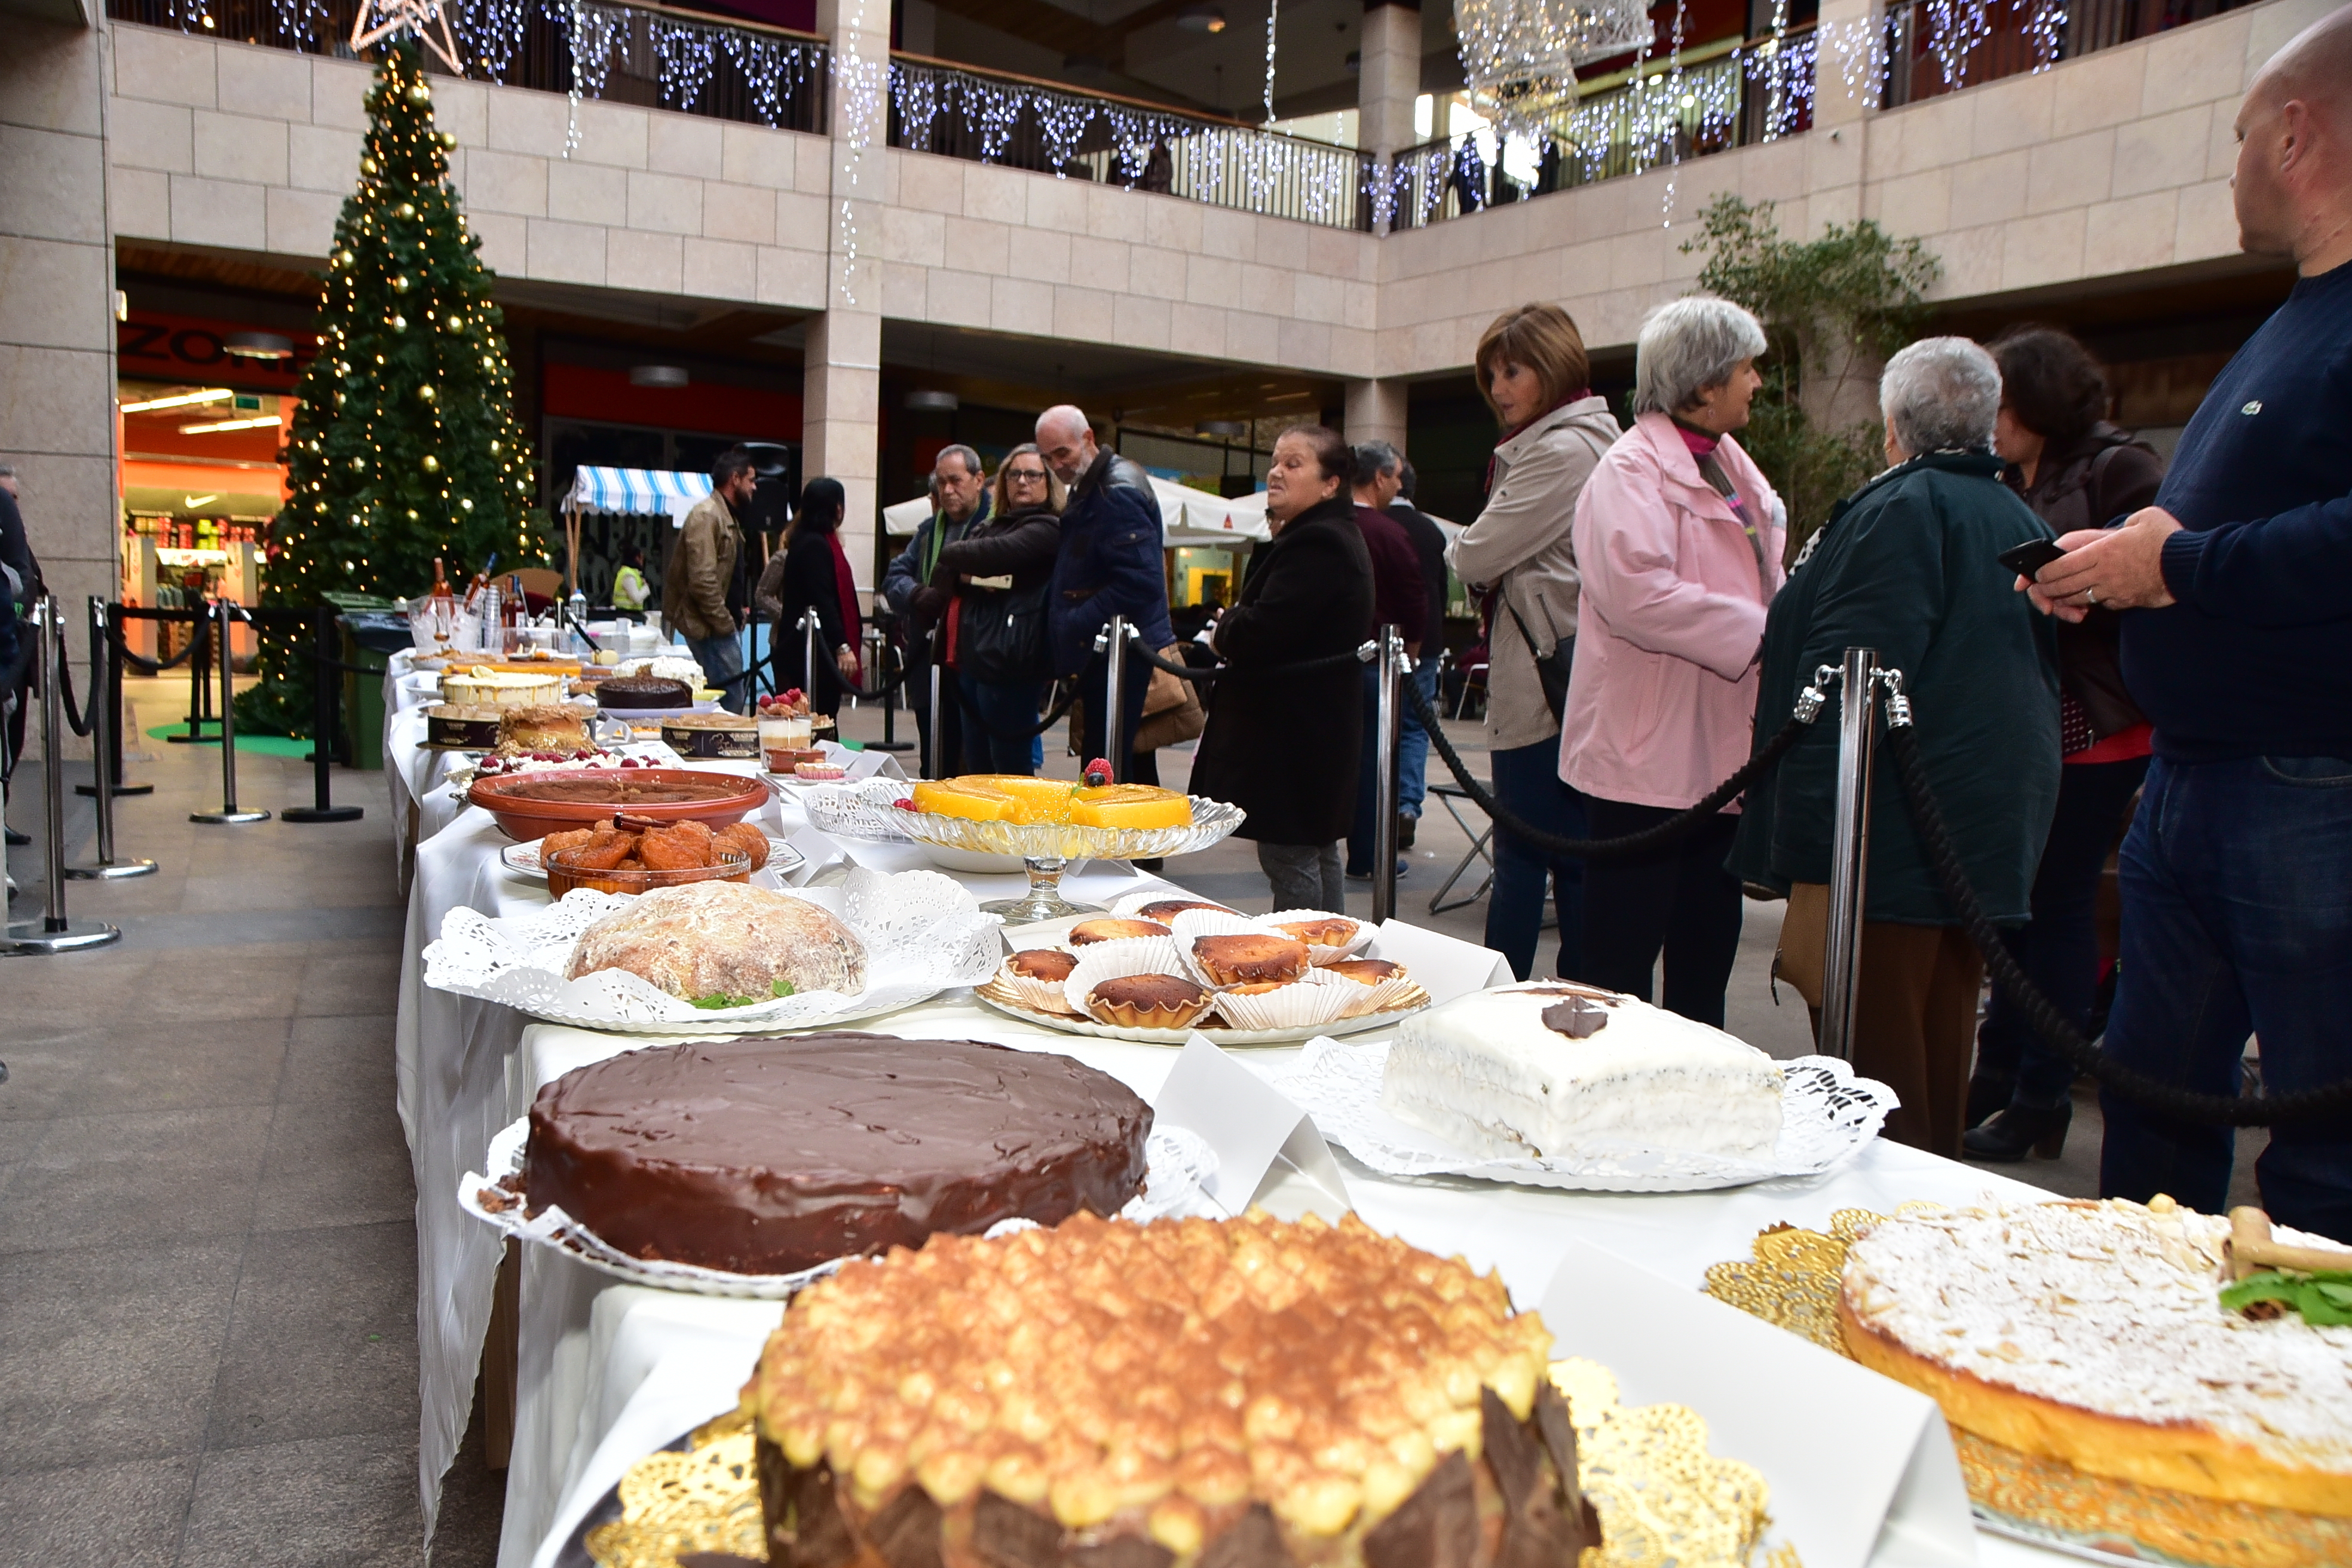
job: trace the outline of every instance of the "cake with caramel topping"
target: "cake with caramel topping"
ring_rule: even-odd
[[[1358,1221],[1281,1223],[1257,1211],[1233,1222],[1106,1223],[1089,1215],[992,1240],[935,1236],[922,1249],[851,1264],[793,1299],[742,1396],[758,1429],[758,1468],[772,1563],[780,1568],[925,1563],[948,1568],[1039,1568],[1072,1563],[1138,1568],[1573,1568],[1600,1531],[1576,1484],[1575,1442],[1566,1406],[1545,1375],[1551,1338],[1535,1314],[1514,1314],[1502,1282],[1376,1234]]]

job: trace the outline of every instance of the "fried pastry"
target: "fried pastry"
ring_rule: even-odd
[[[1213,984],[1222,986],[1256,982],[1297,980],[1309,967],[1306,943],[1267,933],[1242,933],[1195,938],[1191,948],[1193,961]]]

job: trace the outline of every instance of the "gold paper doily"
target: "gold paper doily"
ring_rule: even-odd
[[[1580,1568],[1750,1568],[1767,1524],[1768,1489],[1760,1474],[1746,1464],[1709,1455],[1707,1425],[1696,1412],[1677,1405],[1624,1407],[1612,1373],[1597,1363],[1573,1357],[1551,1363],[1550,1377],[1569,1402],[1577,1431],[1580,1481],[1601,1521],[1605,1545],[1586,1552]],[[720,1552],[766,1561],[750,1417],[732,1412],[691,1433],[686,1452],[662,1450],[636,1461],[618,1485],[622,1518],[588,1530],[583,1542],[599,1568],[675,1568],[681,1553]],[[1794,1547],[1783,1544],[1766,1553],[1758,1568],[1802,1568]]]
[[[2221,1568],[2336,1568],[2352,1562],[2352,1521],[2221,1500],[2088,1474],[2070,1465],[1998,1444],[1948,1424],[1970,1500],[1984,1514],[2031,1531],[2128,1557],[2145,1557],[2151,1552],[2176,1562]],[[1706,1272],[1705,1292],[1850,1359],[1837,1314],[1843,1268],[1850,1244],[1883,1216],[1864,1209],[1835,1212],[1828,1234],[1783,1226],[1758,1235],[1748,1261],[1714,1263]],[[1936,1210],[1943,1205],[1916,1202],[1897,1205],[1896,1215]]]

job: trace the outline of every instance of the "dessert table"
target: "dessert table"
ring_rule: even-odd
[[[514,1010],[425,987],[420,955],[449,910],[464,905],[498,917],[545,906],[545,885],[510,873],[497,858],[508,841],[487,813],[458,802],[419,813],[396,1037],[399,1112],[411,1146],[417,1187],[421,1486],[428,1531],[444,1474],[467,1424],[503,1240],[457,1205],[460,1176],[483,1168],[490,1137],[526,1112],[539,1087],[580,1065],[658,1040],[535,1023]],[[781,1306],[648,1289],[614,1279],[543,1246],[523,1247],[515,1419],[499,1562],[502,1568],[551,1564],[572,1529],[634,1459],[730,1405]],[[1708,1264],[1744,1257],[1756,1232],[1780,1221],[1824,1229],[1836,1209],[1889,1210],[1904,1201],[2042,1200],[2041,1189],[1880,1140],[1835,1172],[1706,1194],[1612,1194],[1379,1174],[1335,1151],[1349,1205],[1374,1227],[1501,1274],[1523,1306],[1539,1300],[1564,1253],[1579,1242],[1595,1245],[1681,1286],[1696,1289]],[[1180,1055],[1171,1048],[1063,1034],[1003,1015],[959,990],[892,1014],[843,1026],[917,1038],[975,1038],[1061,1052],[1119,1078],[1155,1102]],[[889,873],[931,866],[916,846],[841,843],[815,831],[788,791],[751,819],[807,856],[794,881],[837,881],[853,865]],[[1160,884],[1119,863],[1094,863],[1067,876],[1068,896],[1094,904]],[[1979,1562],[2053,1563],[2054,1554],[1980,1533]],[[1258,1047],[1232,1054],[1262,1079],[1287,1071],[1299,1049]],[[1265,1199],[1278,1211],[1338,1205],[1295,1177]],[[950,874],[982,900],[1018,894],[1024,877]],[[417,760],[388,746],[385,771],[397,805]],[[1887,1549],[1873,1563],[1939,1560]],[[698,764],[751,773],[750,763]],[[1802,1413],[1792,1413],[1791,1439],[1801,1440]]]

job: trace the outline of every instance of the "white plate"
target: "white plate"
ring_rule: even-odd
[[[495,1177],[469,1172],[458,1181],[457,1200],[467,1213],[512,1237],[560,1249],[590,1267],[634,1283],[700,1295],[772,1300],[785,1300],[806,1284],[839,1268],[840,1258],[786,1275],[748,1275],[684,1264],[642,1260],[614,1248],[557,1207],[545,1208],[534,1218],[525,1218],[521,1205],[499,1213],[482,1206],[479,1194]],[[1146,1189],[1127,1204],[1117,1217],[1141,1223],[1170,1217],[1224,1218],[1224,1213],[1206,1194],[1207,1181],[1217,1170],[1218,1159],[1207,1142],[1186,1128],[1156,1125],[1147,1142]],[[526,1114],[492,1138],[485,1163],[498,1177],[522,1171],[526,1159],[530,1120]],[[1034,1223],[1015,1217],[990,1228],[990,1237],[1031,1226]]]
[[[1182,1029],[1131,1028],[1103,1025],[1087,1018],[1035,1011],[990,994],[985,986],[975,990],[977,1000],[1007,1016],[1060,1032],[1150,1044],[1182,1047],[1195,1031],[1222,1047],[1291,1045],[1320,1037],[1349,1036],[1395,1025],[1423,1007],[1404,1007],[1331,1023],[1278,1029],[1242,1030],[1211,1025],[1194,1025]]]
[[[500,851],[499,858],[509,871],[528,880],[545,883],[546,872],[540,859],[540,840],[531,840],[508,846]],[[788,874],[804,863],[804,858],[784,839],[768,836],[769,858],[760,870]]]
[[[1854,1076],[1847,1063],[1822,1056],[1780,1062],[1783,1074],[1783,1125],[1773,1160],[1768,1163],[1653,1149],[1633,1149],[1581,1161],[1492,1158],[1467,1152],[1389,1114],[1379,1102],[1389,1047],[1381,1042],[1346,1047],[1320,1039],[1311,1042],[1295,1072],[1269,1081],[1313,1119],[1319,1132],[1376,1172],[1395,1176],[1458,1175],[1493,1182],[1591,1191],[1674,1192],[1718,1190],[1780,1177],[1818,1175],[1847,1162],[1874,1138],[1897,1100],[1887,1085]]]

